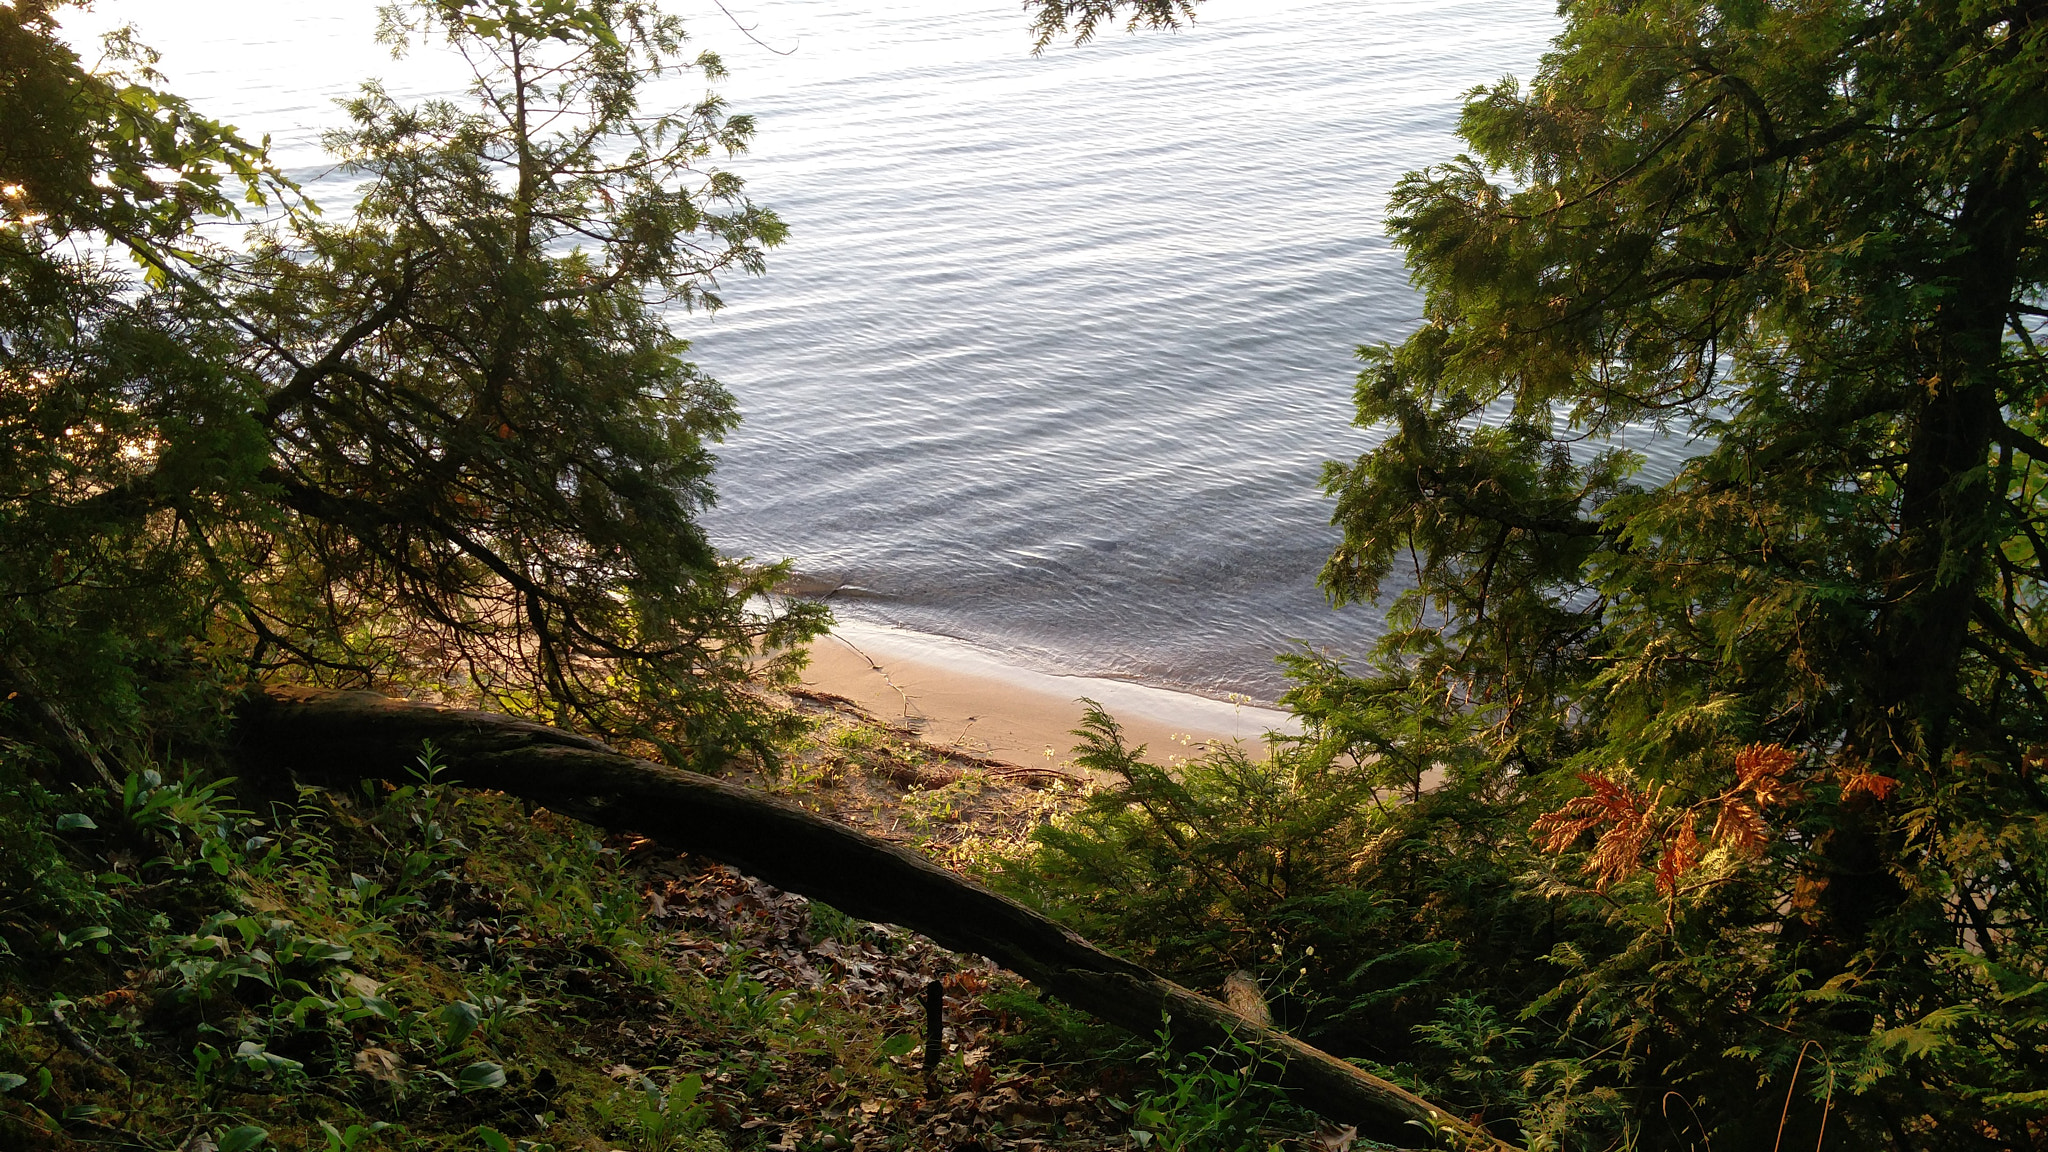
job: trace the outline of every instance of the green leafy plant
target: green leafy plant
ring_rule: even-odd
[[[1162,1086],[1141,1093],[1130,1107],[1131,1135],[1138,1148],[1163,1152],[1240,1152],[1279,1144],[1264,1132],[1282,1100],[1281,1091],[1268,1080],[1278,1074],[1278,1063],[1240,1038],[1193,1056],[1176,1055],[1170,1045],[1170,1019],[1158,1034],[1158,1046],[1144,1058],[1155,1066]]]
[[[487,1044],[494,1046],[503,1043],[505,1030],[512,1021],[536,1010],[536,1005],[524,992],[518,990],[518,978],[515,974],[506,973],[485,976],[473,986],[466,1007],[470,1009],[475,1028]]]
[[[474,1132],[486,1152],[553,1152],[555,1146],[550,1143],[526,1139],[515,1139],[507,1137],[496,1130],[487,1126],[479,1126]]]
[[[664,1093],[650,1081],[645,1084],[635,1115],[638,1139],[643,1152],[670,1152],[690,1146],[709,1121],[708,1101],[702,1098],[703,1082],[701,1076],[693,1073],[677,1078]]]
[[[624,1099],[616,1098],[606,1102],[600,1113],[606,1123],[631,1143],[633,1152],[718,1152],[724,1144],[715,1131],[708,1130],[711,1114],[702,1076],[693,1072],[674,1079],[665,1091],[650,1078],[643,1077],[638,1090]]]
[[[802,1021],[810,1012],[789,989],[771,989],[747,972],[748,953],[739,948],[729,948],[726,953],[727,974],[707,983],[708,1007],[713,1015],[735,1029],[750,1030],[787,1020]]]
[[[325,1143],[324,1152],[355,1152],[374,1136],[394,1126],[385,1122],[374,1122],[367,1124],[351,1124],[342,1129],[322,1119],[319,1124]]]
[[[241,1125],[220,1131],[215,1138],[215,1144],[219,1152],[253,1152],[268,1141],[269,1134],[266,1130],[254,1125]]]

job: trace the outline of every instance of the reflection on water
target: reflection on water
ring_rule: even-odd
[[[1316,482],[1321,462],[1368,448],[1369,433],[1348,426],[1354,345],[1405,335],[1418,309],[1379,218],[1400,173],[1451,156],[1459,93],[1508,73],[1529,74],[1556,21],[1551,0],[1341,3],[1324,0],[1208,0],[1197,28],[1178,35],[1121,36],[1031,57],[1023,12],[1010,0],[765,0],[729,8],[780,56],[749,41],[707,0],[671,0],[733,72],[720,90],[760,124],[755,152],[732,163],[794,229],[764,279],[728,282],[723,313],[677,317],[704,366],[737,393],[747,424],[724,446],[713,535],[729,552],[792,557],[817,580],[858,590],[834,598],[843,613],[968,638],[1050,668],[1269,697],[1279,689],[1270,656],[1294,638],[1357,652],[1376,634],[1372,609],[1328,610],[1313,578],[1334,538]],[[395,63],[369,41],[375,3],[304,6],[186,0],[102,0],[92,21],[136,20],[177,88],[253,133],[274,132],[282,159],[338,208],[348,197],[320,162],[316,134],[357,79],[379,74],[400,94],[451,93],[461,85],[448,60],[429,52]],[[660,95],[677,104],[702,94],[681,84]]]

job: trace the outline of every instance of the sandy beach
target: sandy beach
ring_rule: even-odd
[[[1009,663],[994,653],[962,641],[845,619],[814,644],[804,682],[809,689],[850,699],[882,720],[912,728],[925,742],[1020,765],[1067,766],[1086,698],[1100,702],[1123,726],[1128,743],[1148,745],[1153,759],[1195,755],[1211,743],[1237,741],[1257,750],[1266,731],[1298,732],[1287,713],[1108,678],[1050,674]]]

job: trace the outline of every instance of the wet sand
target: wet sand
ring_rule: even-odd
[[[997,655],[961,641],[854,621],[841,621],[832,634],[813,643],[804,682],[812,690],[848,698],[885,721],[909,726],[926,742],[1014,764],[1058,767],[1069,764],[1085,697],[1098,701],[1124,728],[1127,744],[1148,744],[1152,760],[1194,755],[1211,742],[1240,741],[1255,754],[1263,753],[1262,737],[1268,730],[1299,731],[1287,713],[1112,679],[1050,674],[1006,663]]]

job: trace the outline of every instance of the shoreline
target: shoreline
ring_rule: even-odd
[[[847,699],[885,721],[906,727],[925,743],[1015,765],[1072,768],[1073,730],[1081,723],[1084,696],[1099,702],[1123,729],[1128,746],[1146,745],[1153,760],[1193,757],[1211,746],[1237,741],[1251,750],[1269,730],[1296,735],[1300,728],[1285,711],[1110,678],[1049,673],[1008,662],[1001,655],[965,641],[844,618],[809,647],[811,662],[800,677],[806,690]]]

